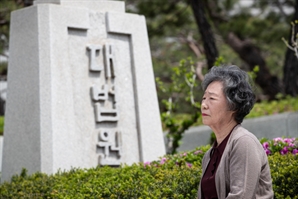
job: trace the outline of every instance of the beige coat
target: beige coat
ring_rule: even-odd
[[[266,153],[259,141],[255,136],[240,125],[239,125],[234,128],[231,134],[216,172],[215,181],[217,194],[219,199],[272,199],[273,197],[272,183],[269,165]],[[210,160],[210,149],[204,156],[202,163],[202,177],[207,167]],[[198,193],[198,199],[201,199],[201,185],[200,183]]]

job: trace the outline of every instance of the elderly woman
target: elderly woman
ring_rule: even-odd
[[[204,93],[201,105],[202,119],[204,124],[209,126],[215,134],[216,140],[212,147],[204,156],[202,163],[202,176],[198,192],[198,199],[221,199],[225,198],[232,199],[254,199],[260,198],[265,199],[273,198],[272,181],[267,156],[262,146],[257,138],[247,130],[241,126],[243,119],[250,111],[254,104],[255,97],[249,82],[249,78],[247,74],[236,66],[224,66],[220,67],[213,67],[206,75],[202,84]]]

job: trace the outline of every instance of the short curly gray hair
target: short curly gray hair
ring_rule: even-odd
[[[238,124],[242,123],[245,116],[250,112],[254,105],[255,101],[255,96],[253,92],[251,84],[250,85],[251,80],[247,73],[238,67],[234,65],[230,65],[226,66],[220,66],[216,67],[216,66],[212,67],[208,73],[206,74],[204,79],[202,83],[204,93],[209,84],[215,81],[223,82],[223,91],[228,103],[229,110],[235,111],[234,119]]]

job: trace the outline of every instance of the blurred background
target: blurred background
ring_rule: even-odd
[[[249,73],[253,80],[258,102],[276,102],[269,109],[259,108],[265,115],[280,112],[274,109],[279,101],[293,97],[297,99],[298,87],[298,58],[296,36],[298,29],[298,0],[125,0],[126,12],[144,15],[146,19],[149,39],[158,95],[160,109],[162,116],[164,131],[180,131],[181,135],[187,128],[195,124],[200,124],[199,119],[200,101],[202,93],[200,83],[208,69],[215,65],[228,64],[233,64],[238,66]],[[14,10],[33,5],[33,0],[0,0],[0,115],[4,115],[6,91],[7,62],[9,58],[9,35],[10,13]],[[292,111],[296,109],[289,107],[280,108],[286,111]],[[284,107],[289,103],[283,101]],[[295,104],[298,100],[290,102]]]

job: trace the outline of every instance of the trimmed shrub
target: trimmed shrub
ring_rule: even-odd
[[[0,198],[55,198],[71,199],[75,198],[122,199],[166,199],[170,198],[177,199],[192,199],[196,197],[201,174],[201,163],[203,155],[210,147],[210,145],[198,147],[194,150],[173,155],[167,155],[155,161],[135,164],[130,166],[124,165],[118,168],[104,167],[100,167],[89,169],[73,169],[67,172],[59,172],[53,175],[48,175],[41,173],[36,173],[28,176],[25,169],[18,176],[13,176],[10,183],[6,182],[0,185]],[[289,153],[282,155],[278,152],[269,154],[268,159],[270,164],[274,190],[276,199],[286,199],[284,198],[298,199],[297,192],[298,194],[298,155]]]
[[[275,196],[276,199],[298,199],[298,165],[298,155],[287,154],[285,155],[281,155],[278,153],[276,153],[268,157],[268,159],[270,164],[272,180],[273,180],[273,188]]]
[[[17,176],[13,176],[10,183],[3,183],[0,187],[0,198],[83,198],[104,198],[115,199],[119,198],[123,199],[142,198],[158,199],[165,198],[188,198],[190,199],[195,198],[201,174],[201,162],[203,155],[209,147],[204,146],[195,151],[191,152],[173,155],[168,155],[156,161],[136,164],[130,166],[124,165],[120,168],[100,167],[89,169],[73,169],[67,172],[59,172],[54,175],[48,175],[40,173],[36,173],[32,175],[26,175],[26,170],[23,170],[21,174]]]

